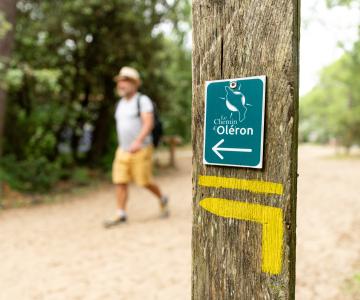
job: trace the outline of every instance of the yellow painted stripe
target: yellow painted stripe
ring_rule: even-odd
[[[208,176],[201,175],[199,178],[199,185],[208,187],[225,188],[245,190],[256,193],[273,194],[283,195],[283,185],[279,183],[255,180],[249,180],[233,178],[222,177],[214,176]]]
[[[200,201],[200,206],[206,210],[218,216],[256,222],[262,224],[262,271],[271,274],[280,274],[282,267],[283,245],[283,214],[282,209],[273,207],[230,200],[218,198],[206,198]]]

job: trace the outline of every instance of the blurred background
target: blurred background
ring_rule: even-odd
[[[28,192],[42,192],[51,189],[61,180],[85,181],[90,169],[106,172],[110,169],[117,141],[113,116],[116,99],[114,77],[123,65],[130,65],[140,70],[144,82],[142,90],[157,103],[162,112],[167,134],[177,134],[183,137],[185,142],[190,141],[191,105],[191,59],[189,39],[191,4],[187,1],[101,1],[78,0],[72,1],[2,1],[1,28],[0,34],[7,39],[2,43],[0,72],[2,93],[1,97],[6,113],[1,122],[6,122],[3,137],[2,175],[11,188]]]
[[[190,146],[191,108],[191,0],[73,0],[69,1],[43,0],[0,0],[0,241],[0,299],[190,299],[191,249],[191,152]],[[360,0],[302,0],[300,97],[298,224],[297,299],[360,299],[360,195],[359,191],[360,173]],[[139,70],[144,81],[140,91],[150,96],[158,106],[165,128],[165,141],[157,151],[155,173],[160,184],[171,199],[171,219],[159,220],[152,195],[132,185],[129,207],[130,223],[121,228],[105,231],[101,226],[102,219],[114,209],[114,190],[110,183],[111,166],[117,144],[114,117],[114,111],[117,100],[113,78],[124,64]]]

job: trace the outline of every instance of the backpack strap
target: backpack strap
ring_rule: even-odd
[[[137,114],[140,119],[141,116],[141,105],[140,103],[141,93],[139,93],[136,100],[137,102]]]

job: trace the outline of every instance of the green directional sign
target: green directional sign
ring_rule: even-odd
[[[204,154],[203,157],[204,164],[254,168],[262,168],[263,162],[263,146],[264,126],[265,104],[265,92],[266,76],[255,76],[257,77],[240,78],[224,80],[206,81],[205,102]]]

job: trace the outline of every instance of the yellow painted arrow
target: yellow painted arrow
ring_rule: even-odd
[[[270,194],[283,195],[283,185],[279,183],[270,182],[266,181],[254,180],[243,179],[222,177],[214,176],[210,176],[200,175],[198,182],[200,186],[220,188],[224,188],[244,190],[249,191],[255,193],[266,194]]]
[[[248,203],[218,198],[206,198],[200,201],[200,206],[206,210],[218,216],[256,222],[262,224],[262,271],[271,274],[280,274],[282,267],[283,245],[283,214],[282,209],[269,206]]]

